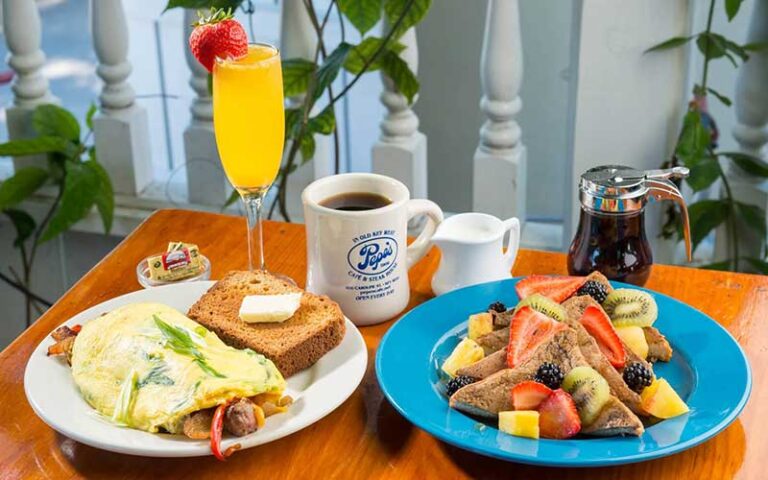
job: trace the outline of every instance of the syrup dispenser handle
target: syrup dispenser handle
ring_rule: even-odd
[[[682,220],[684,237],[686,248],[687,260],[690,264],[692,260],[692,250],[689,217],[687,207],[680,191],[673,183],[665,179],[676,175],[671,173],[665,177],[666,173],[676,169],[681,169],[685,172],[681,172],[677,175],[687,176],[689,170],[684,167],[676,167],[669,170],[663,170],[649,171],[646,183],[648,187],[648,195],[656,200],[670,200],[676,203],[680,209]],[[654,176],[649,175],[653,172],[663,172],[662,175]]]
[[[683,178],[688,176],[690,172],[687,167],[680,166],[676,166],[669,169],[661,169],[649,170],[645,171],[645,175],[647,179],[652,180],[663,180],[671,178]]]

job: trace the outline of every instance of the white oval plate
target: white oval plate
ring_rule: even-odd
[[[157,457],[185,457],[210,455],[210,445],[208,440],[192,440],[180,435],[157,434],[116,426],[103,418],[84,401],[72,378],[69,367],[61,357],[47,357],[46,350],[54,342],[49,336],[37,346],[28,361],[24,378],[25,393],[32,408],[45,423],[62,434],[82,443],[101,449],[128,454]],[[361,334],[350,320],[346,318],[346,334],[340,345],[329,352],[311,367],[289,378],[286,393],[295,398],[295,403],[284,413],[269,418],[264,428],[244,437],[226,437],[222,443],[222,450],[235,443],[240,443],[243,449],[267,443],[286,436],[318,421],[342,404],[355,390],[364,376],[367,365],[367,349]],[[112,299],[81,312],[63,323],[70,326],[85,323],[103,313],[127,304],[139,302],[160,302],[184,312],[216,282],[202,281],[153,288],[134,292]]]

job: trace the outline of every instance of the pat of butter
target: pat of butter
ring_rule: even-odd
[[[243,300],[239,312],[239,316],[242,321],[249,323],[273,323],[282,322],[292,317],[300,305],[302,293],[292,293],[290,294],[266,295],[258,295],[246,296]]]

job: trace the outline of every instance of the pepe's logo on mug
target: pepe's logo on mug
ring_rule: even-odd
[[[387,236],[383,236],[368,239],[359,243],[352,247],[347,256],[348,262],[351,268],[362,275],[378,275],[386,272],[394,266],[398,251],[398,245],[394,238]]]

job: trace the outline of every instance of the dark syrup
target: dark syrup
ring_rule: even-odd
[[[348,192],[332,196],[321,201],[320,205],[331,209],[343,211],[364,211],[376,209],[389,205],[392,201],[385,196],[374,193],[364,192]]]
[[[627,214],[605,214],[589,211],[582,208],[577,232],[568,254],[568,270],[571,275],[587,275],[595,270],[599,271],[610,279],[642,286],[648,279],[653,261],[651,248],[645,233],[644,224],[644,215],[643,211]]]

